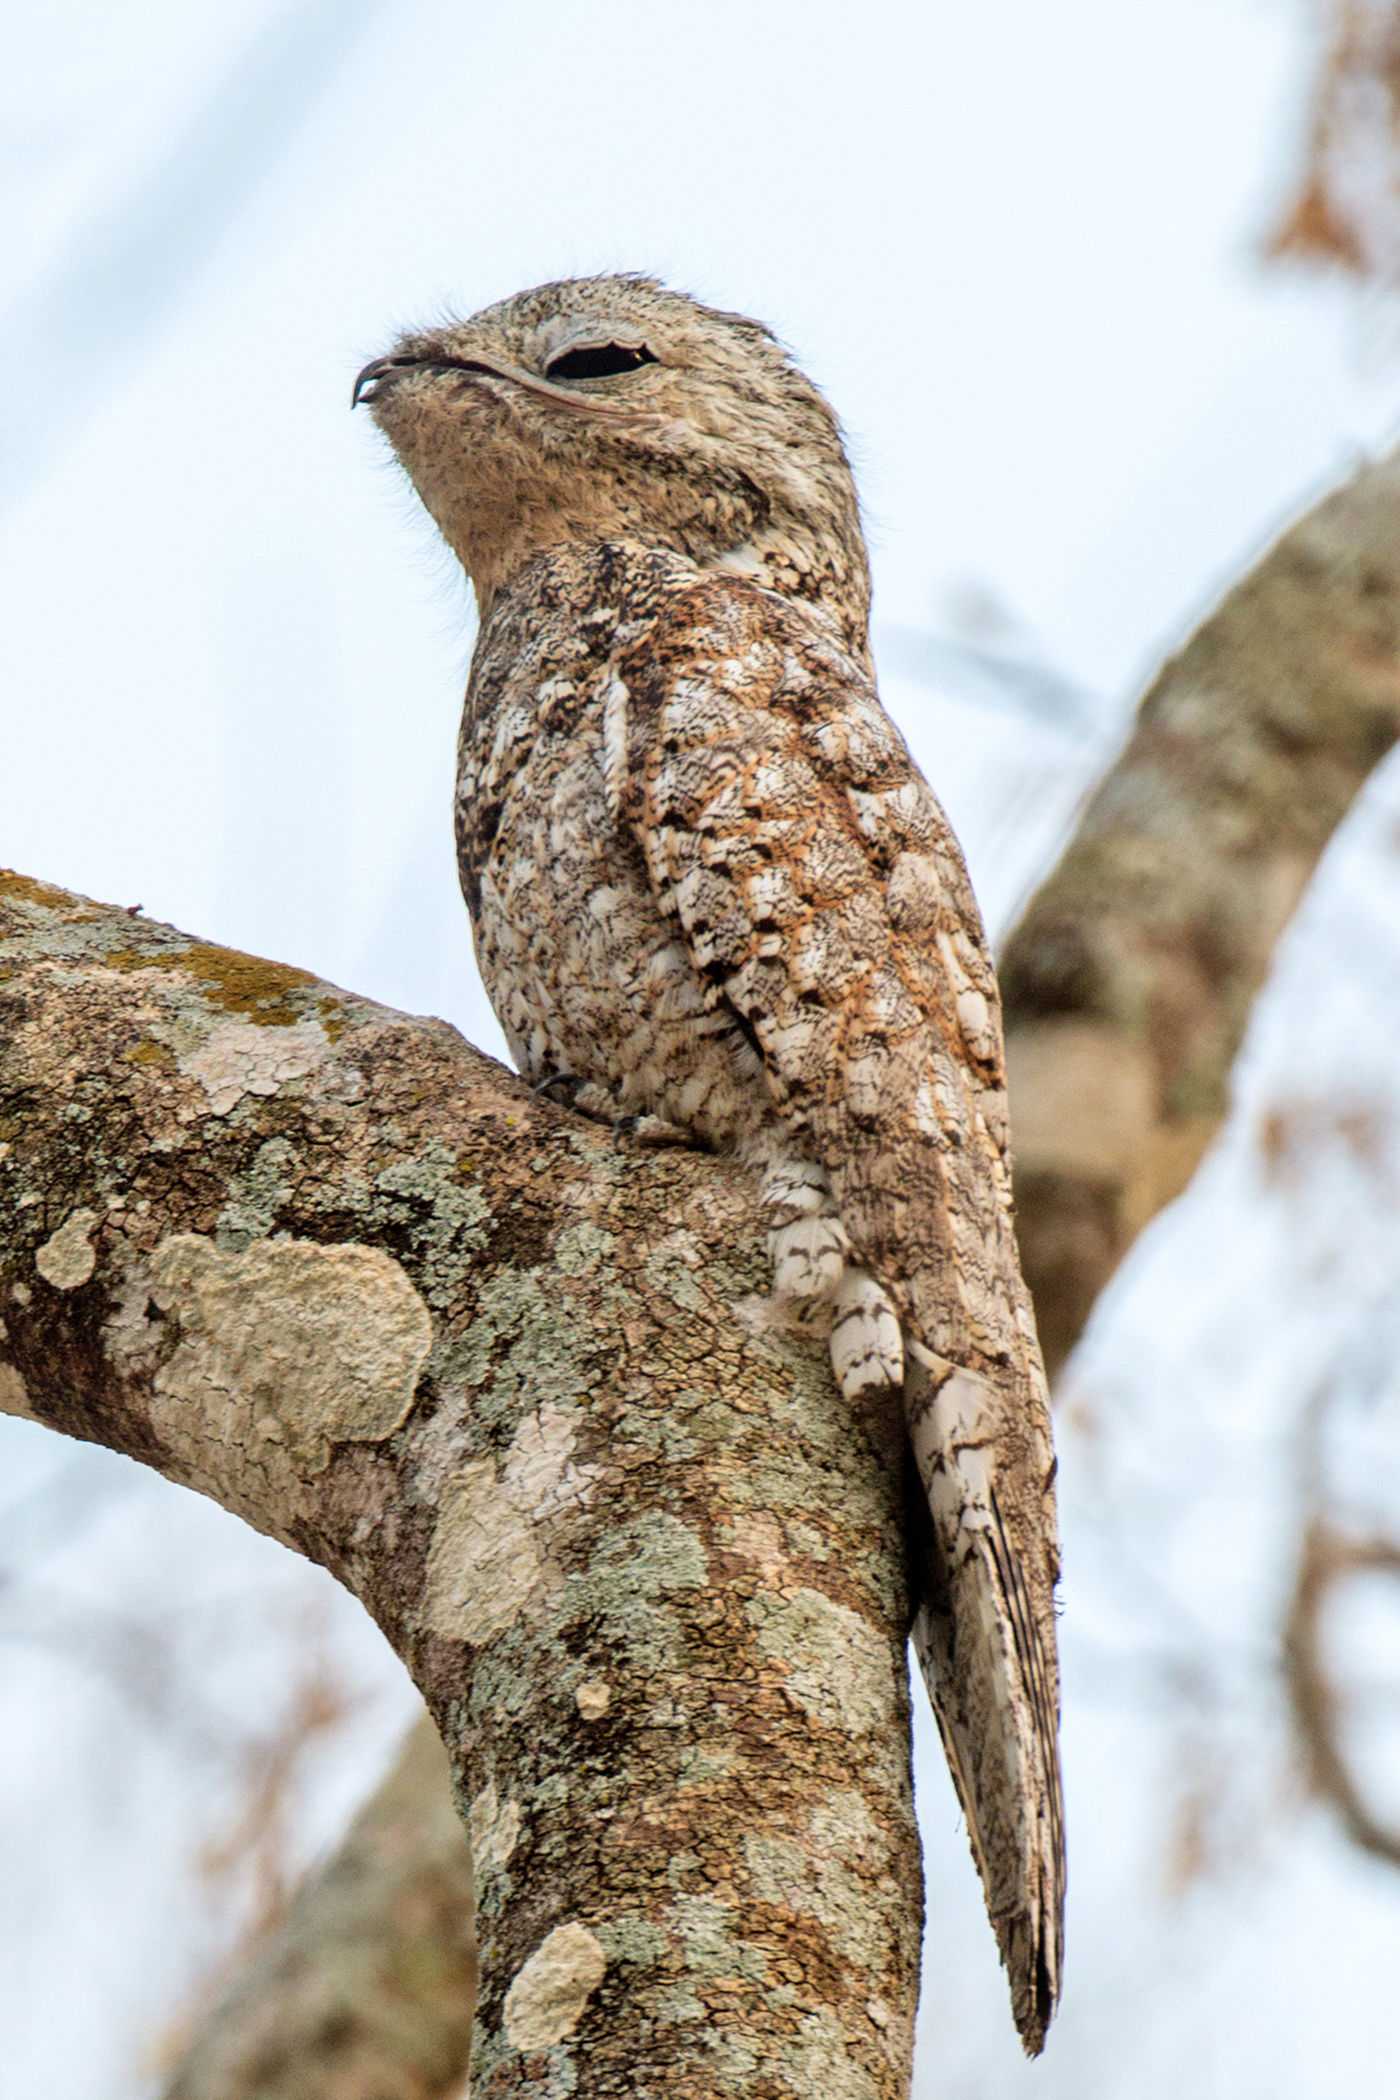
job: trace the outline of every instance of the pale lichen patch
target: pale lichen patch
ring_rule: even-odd
[[[879,1858],[879,1839],[868,1811],[859,1799],[846,1795],[837,1813],[812,1817],[811,1832],[817,1842],[754,1831],[744,1838],[744,1854],[757,1900],[796,1911],[817,1920],[832,1948],[857,1967],[870,1959],[870,1935],[873,1910],[869,1881],[858,1871],[866,1858]]]
[[[108,1226],[114,1276],[109,1298],[115,1305],[103,1328],[103,1350],[108,1362],[124,1376],[147,1376],[157,1364],[164,1324],[151,1296],[151,1277],[144,1262],[132,1256],[130,1240],[125,1232]]]
[[[770,1574],[785,1564],[788,1558],[782,1526],[767,1512],[743,1512],[718,1528],[718,1540],[724,1548],[748,1561],[760,1574]]]
[[[703,1747],[691,1745],[680,1750],[677,1767],[679,1785],[703,1785],[724,1777],[734,1770],[739,1760],[739,1753],[733,1745],[722,1743],[711,1743]]]
[[[570,1616],[611,1620],[625,1625],[628,1663],[638,1677],[661,1693],[675,1671],[684,1668],[683,1611],[677,1611],[673,1593],[708,1586],[707,1558],[703,1541],[693,1530],[667,1512],[654,1510],[628,1524],[612,1523],[598,1534],[585,1567],[575,1567],[568,1576],[564,1608]],[[671,1727],[670,1701],[663,1696],[640,1716],[644,1725]]]
[[[599,1477],[598,1469],[573,1462],[572,1454],[581,1411],[547,1403],[520,1422],[499,1476],[491,1459],[472,1461],[451,1479],[441,1497],[427,1568],[423,1607],[424,1623],[434,1631],[480,1644],[511,1625],[548,1573],[535,1528],[588,1505]]]
[[[472,1801],[469,1818],[472,1858],[478,1874],[487,1868],[498,1869],[506,1864],[518,1840],[522,1819],[519,1804],[511,1799],[501,1801],[493,1779]]]
[[[473,1461],[456,1476],[443,1496],[428,1558],[421,1615],[424,1626],[450,1637],[481,1645],[511,1626],[534,1591],[543,1571],[529,1522],[502,1493],[493,1460]]]
[[[508,1414],[526,1395],[536,1405],[549,1398],[568,1404],[593,1383],[593,1371],[585,1350],[594,1337],[567,1299],[546,1292],[535,1272],[506,1271],[492,1278],[479,1293],[477,1316],[459,1340],[444,1373],[479,1394],[477,1417],[485,1423]]]
[[[238,1252],[251,1241],[267,1236],[279,1213],[292,1196],[296,1159],[293,1147],[281,1136],[263,1142],[246,1171],[230,1176],[225,1202],[216,1225],[219,1246]]]
[[[914,2023],[911,2009],[895,2009],[884,1997],[876,1996],[868,2000],[865,2007],[866,2015],[876,2032],[881,2053],[898,2075],[905,2070],[912,2056]]]
[[[42,1277],[57,1290],[67,1291],[77,1288],[89,1281],[96,1267],[97,1255],[89,1237],[99,1221],[99,1213],[81,1207],[72,1212],[66,1220],[35,1253],[35,1265]]]
[[[290,1081],[306,1077],[322,1062],[330,1046],[319,1020],[304,1019],[292,1025],[269,1026],[255,1021],[222,1022],[211,1028],[198,1047],[179,1056],[179,1069],[202,1086],[212,1115],[225,1117],[245,1095],[270,1096]]]
[[[584,1418],[582,1412],[547,1402],[522,1421],[511,1443],[504,1470],[504,1487],[517,1507],[537,1522],[550,1520],[572,1507],[585,1507],[600,1476],[599,1468],[574,1463],[572,1458],[577,1430]]]
[[[762,1948],[735,1936],[731,1928],[737,1915],[730,1905],[705,1896],[687,1895],[679,1897],[664,1914],[664,1921],[683,1947],[687,1967],[693,1976],[703,1981],[715,1977],[736,1977],[762,1982],[768,1975],[768,1960]]]
[[[811,1588],[801,1588],[785,1599],[760,1594],[746,1606],[760,1651],[788,1665],[787,1688],[794,1701],[823,1726],[837,1726],[849,1733],[896,1729],[900,1724],[887,1644],[880,1629],[856,1613]]]
[[[693,1273],[701,1265],[702,1251],[694,1233],[678,1229],[670,1234],[654,1248],[647,1261],[645,1272],[647,1281],[653,1290],[666,1297],[681,1310],[703,1316],[711,1310],[704,1292]]]
[[[654,1921],[643,1912],[623,1910],[598,1923],[597,1936],[610,1964],[644,1965],[663,1958],[667,1951],[667,1936]]]
[[[841,1790],[824,1796],[812,1813],[811,1828],[822,1855],[850,1860],[864,1855],[879,1856],[884,1836],[864,1796],[849,1790]]]
[[[11,1365],[0,1363],[0,1413],[34,1419],[24,1380],[18,1371]]]
[[[428,1311],[400,1265],[381,1250],[352,1245],[326,1247],[306,1241],[260,1241],[240,1253],[224,1252],[203,1236],[182,1233],[162,1243],[150,1263],[152,1297],[179,1320],[180,1345],[155,1377],[157,1427],[185,1445],[208,1442],[210,1434],[284,1442],[297,1471],[312,1474],[325,1466],[332,1442],[384,1440],[407,1415],[433,1336]]]
[[[452,1149],[434,1141],[423,1147],[412,1157],[397,1160],[378,1174],[373,1185],[379,1196],[414,1198],[430,1208],[432,1224],[424,1254],[439,1286],[450,1291],[467,1267],[469,1254],[484,1245],[493,1210],[479,1178],[464,1179],[462,1164]]]
[[[625,1578],[626,1594],[638,1600],[681,1589],[706,1587],[709,1579],[707,1557],[702,1540],[694,1530],[668,1512],[657,1509],[612,1532],[600,1549],[594,1563],[599,1585],[608,1584],[616,1570]]]
[[[607,1964],[603,1949],[595,1935],[575,1919],[554,1929],[518,1971],[505,1997],[504,2026],[512,2046],[522,2053],[544,2049],[564,2039],[577,2025],[591,1996],[605,1978]]]
[[[587,1723],[601,1718],[611,1704],[612,1690],[606,1680],[596,1678],[583,1680],[575,1690],[575,1705],[582,1719]]]
[[[553,1266],[562,1273],[573,1276],[583,1276],[595,1271],[600,1263],[609,1257],[616,1245],[615,1235],[587,1220],[567,1227],[559,1235],[553,1251]]]
[[[881,2087],[874,2075],[848,2053],[842,2025],[830,2007],[805,2016],[788,2065],[783,2068],[784,2079],[796,2096],[822,2095],[822,2100],[880,2100]]]

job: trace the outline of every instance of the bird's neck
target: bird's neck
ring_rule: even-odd
[[[738,573],[763,588],[810,606],[832,625],[845,649],[867,670],[872,670],[868,629],[870,586],[863,544],[779,522],[760,527],[735,545],[716,544],[714,535],[683,527],[660,529],[584,515],[571,517],[555,511],[547,518],[517,519],[515,531],[495,538],[489,548],[478,542],[468,562],[483,627],[526,575],[533,574],[543,557],[573,551],[585,556],[589,549],[624,545],[653,555],[681,557],[699,571]]]

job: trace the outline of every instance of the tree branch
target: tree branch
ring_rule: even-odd
[[[390,1773],[356,1818],[331,1861],[307,1879],[278,1930],[261,1943],[231,1989],[210,2012],[167,2090],[171,2100],[201,2100],[215,2092],[230,2100],[340,2100],[345,2093],[374,2094],[377,2100],[433,2100],[459,2086],[467,2064],[475,1981],[471,1856],[466,1831],[452,1804],[448,1763],[436,1730],[426,1715],[410,1731]]]
[[[413,1673],[445,1742],[477,1833],[481,1986],[473,2083],[497,2100],[549,2085],[602,2097],[662,2089],[689,2100],[788,2089],[897,2096],[907,2089],[922,1906],[910,1787],[905,1649],[909,1603],[898,1486],[833,1389],[822,1346],[775,1338],[745,1319],[745,1302],[768,1285],[752,1190],[741,1171],[690,1151],[624,1155],[607,1134],[539,1100],[442,1025],[388,1012],[316,981],[12,876],[0,883],[0,1405],[142,1459],[330,1568],[367,1605]]]
[[[1142,702],[1132,738],[1092,799],[1060,862],[1029,903],[1001,959],[1020,1244],[1048,1366],[1058,1368],[1080,1336],[1096,1298],[1144,1226],[1185,1187],[1226,1113],[1229,1073],[1277,941],[1336,826],[1400,731],[1400,454],[1364,467],[1284,535],[1165,666]]]

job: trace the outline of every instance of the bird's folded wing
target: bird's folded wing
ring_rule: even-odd
[[[677,594],[651,630],[619,657],[615,725],[616,803],[638,838],[659,900],[679,921],[698,972],[752,1032],[795,1147],[828,1168],[839,1214],[858,1255],[891,1296],[905,1333],[911,1433],[932,1516],[935,1560],[914,1629],[1028,2049],[1038,2050],[1058,1990],[1063,1879],[1053,1587],[1058,1572],[1047,1395],[1012,1227],[999,1009],[994,975],[956,840],[862,668],[838,647],[819,616],[737,578],[716,576]]]

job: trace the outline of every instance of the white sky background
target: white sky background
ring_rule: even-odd
[[[472,629],[466,594],[348,395],[352,374],[403,325],[571,272],[640,267],[774,325],[830,394],[847,424],[868,508],[885,692],[961,833],[989,918],[1005,923],[1150,667],[1286,516],[1392,430],[1400,405],[1400,357],[1332,292],[1260,273],[1250,253],[1297,143],[1307,17],[1287,0],[1016,0],[649,6],[300,0],[299,4],[52,1],[7,24],[3,97],[0,494],[0,861],[456,1022],[487,1049],[500,1044],[475,978],[450,855],[451,750]],[[1400,786],[1391,770],[1327,864],[1253,1037],[1240,1116],[1200,1188],[1149,1236],[1084,1352],[1066,1449],[1066,1667],[1073,1910],[1065,2013],[1041,2064],[1022,2065],[950,1793],[921,1741],[931,1903],[919,2100],[1177,2100],[1306,2100],[1369,2084],[1390,2054],[1400,1880],[1349,1855],[1320,1816],[1290,1807],[1272,1659],[1297,1409],[1344,1344],[1373,1333],[1400,1244],[1392,1215],[1339,1164],[1302,1212],[1262,1190],[1251,1123],[1270,1101],[1338,1087],[1394,1098],[1384,1048],[1400,1021]],[[142,2052],[218,1933],[200,1922],[187,1856],[208,1832],[208,1777],[52,1640],[0,1647],[0,1843],[15,1863],[0,1911],[0,2100],[135,2100]],[[38,1431],[0,1424],[1,1494],[72,1498],[73,1539],[43,1559],[45,1590],[154,1622],[189,1600],[173,1668],[247,1729],[275,1716],[295,1672],[297,1613],[322,1581],[217,1513],[130,1470],[85,1519],[90,1475]],[[330,1599],[328,1642],[368,1704],[307,1799],[302,1850],[325,1841],[395,1733],[403,1694],[354,1608]],[[1168,1816],[1192,1757],[1220,1767],[1232,1869],[1172,1901],[1162,1866]],[[1037,720],[936,656],[939,631],[1050,666],[1081,696],[1074,716]],[[1366,1261],[1350,1261],[1346,1221],[1368,1204]],[[0,1593],[0,1634],[29,1610],[23,1585]]]

